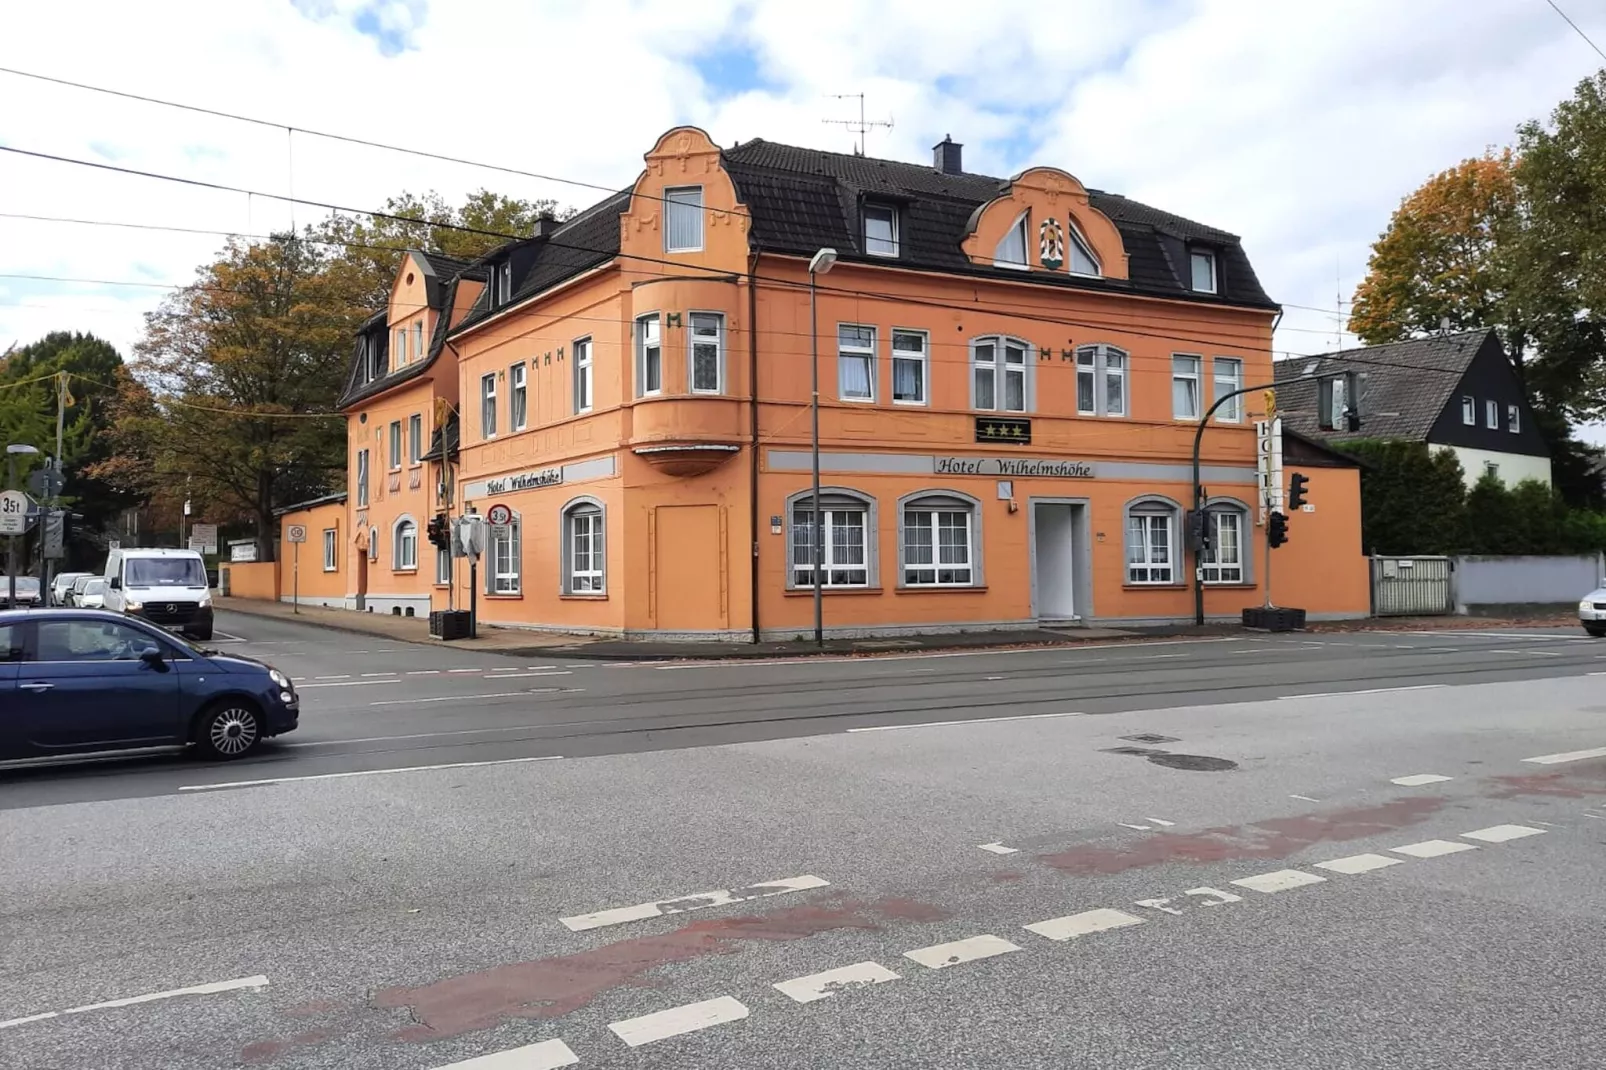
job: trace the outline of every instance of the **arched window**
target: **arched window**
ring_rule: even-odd
[[[875,498],[857,491],[838,487],[822,487],[818,520],[821,530],[821,587],[875,587],[880,582],[876,555],[877,509]],[[814,514],[811,492],[805,489],[787,499],[789,562],[787,585],[789,589],[808,589],[814,585]]]
[[[899,584],[906,587],[967,587],[982,585],[981,526],[980,502],[969,495],[947,490],[928,490],[906,496],[899,501]]]
[[[1163,585],[1179,582],[1177,560],[1181,509],[1175,501],[1158,495],[1151,495],[1129,501],[1125,508],[1126,583],[1136,585]]]
[[[1029,410],[1031,399],[1030,381],[1033,367],[1031,344],[1021,340],[1003,336],[984,336],[971,341],[971,402],[974,409],[991,411],[1024,412]]]
[[[368,557],[370,562],[377,562],[379,558],[379,531],[377,526],[372,526],[369,530]]]
[[[1251,582],[1252,541],[1248,506],[1233,498],[1214,498],[1205,503],[1205,516],[1209,526],[1207,548],[1202,556],[1203,581],[1207,584],[1238,584]]]
[[[572,500],[561,510],[563,551],[562,592],[567,595],[600,595],[605,593],[606,556],[605,523],[605,506],[600,500],[588,496]]]
[[[396,520],[393,529],[393,570],[412,570],[417,568],[417,524],[410,516],[403,515]]]
[[[1029,210],[1020,214],[1005,233],[996,246],[994,261],[995,266],[1022,269],[1029,267],[1027,256],[1028,245]]]

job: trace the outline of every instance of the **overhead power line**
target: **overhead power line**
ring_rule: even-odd
[[[1602,59],[1606,61],[1606,53],[1578,26],[1554,0],[1545,0],[1549,5]]]

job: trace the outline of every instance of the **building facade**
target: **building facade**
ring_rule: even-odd
[[[447,397],[458,415],[452,510],[508,515],[480,561],[479,617],[484,624],[647,637],[789,638],[813,633],[814,531],[819,530],[825,633],[868,635],[1192,618],[1196,576],[1210,617],[1232,619],[1265,596],[1254,421],[1263,404],[1258,392],[1222,404],[1203,435],[1201,457],[1212,548],[1195,562],[1185,544],[1195,428],[1216,397],[1272,379],[1271,332],[1276,313],[1235,236],[1084,185],[1067,172],[1041,166],[1004,181],[963,171],[960,146],[945,139],[928,167],[753,141],[723,150],[693,127],[661,136],[633,187],[461,269],[435,298],[411,294],[406,264],[376,344],[394,346],[400,308],[422,301],[430,373],[358,376],[348,397],[353,460],[351,550],[368,575],[347,584],[353,601],[380,612],[444,607],[446,589],[391,560],[401,524],[424,526],[430,482],[389,466],[388,429]],[[1337,551],[1304,604],[1313,617],[1364,615],[1367,595],[1357,508],[1334,506],[1293,526]],[[819,373],[820,502],[812,497],[813,370]],[[464,604],[460,568],[450,590]]]

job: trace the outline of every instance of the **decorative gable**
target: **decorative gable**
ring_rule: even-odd
[[[1056,168],[1040,167],[1023,172],[1008,183],[1004,192],[973,212],[961,247],[972,262],[981,265],[1104,277],[1123,280],[1128,278],[1127,252],[1114,222],[1091,205],[1087,189],[1073,176]]]
[[[725,266],[746,264],[750,218],[747,208],[739,202],[735,186],[721,164],[720,148],[699,128],[684,126],[668,130],[645,156],[645,169],[636,182],[628,209],[619,217],[621,253],[644,258],[637,268],[665,258]]]

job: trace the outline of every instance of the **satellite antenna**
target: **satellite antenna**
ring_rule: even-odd
[[[857,99],[859,106],[859,118],[854,120],[823,119],[822,122],[833,125],[841,125],[858,135],[854,153],[863,157],[865,150],[865,135],[872,128],[883,127],[889,130],[893,128],[894,124],[891,118],[884,120],[865,120],[865,94],[861,92],[852,94],[828,94],[834,99]]]

